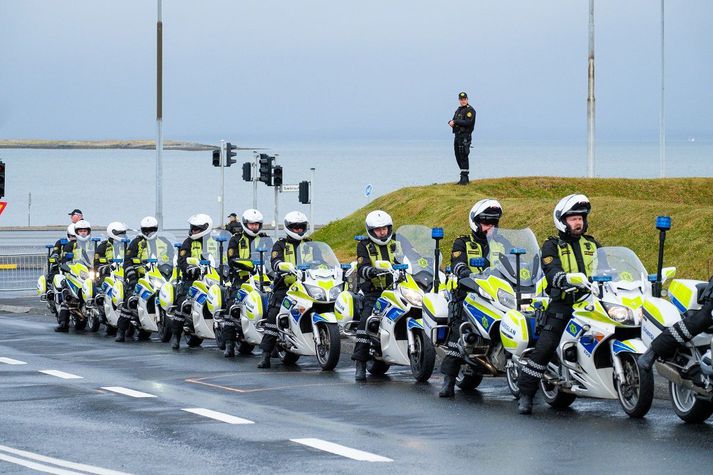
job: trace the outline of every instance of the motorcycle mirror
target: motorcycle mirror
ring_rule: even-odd
[[[431,231],[431,237],[436,240],[441,239],[444,237],[444,232],[443,228],[439,227],[433,227]]]
[[[391,267],[395,270],[406,270],[408,269],[408,265],[406,264],[395,264]]]
[[[610,282],[613,280],[612,276],[608,275],[602,275],[598,276],[593,276],[591,281],[601,283]]]
[[[513,255],[525,255],[526,253],[526,249],[522,248],[513,248],[510,250],[510,254]]]
[[[476,267],[480,268],[485,267],[486,263],[485,259],[481,257],[477,257],[479,258],[471,258],[469,261],[469,265],[472,267]]]

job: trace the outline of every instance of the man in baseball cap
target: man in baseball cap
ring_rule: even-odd
[[[469,156],[476,115],[475,109],[469,104],[467,92],[458,93],[459,105],[452,119],[448,123],[452,129],[454,136],[454,150],[457,163],[460,169],[460,179],[457,184],[466,186],[469,182]]]
[[[74,209],[67,215],[69,215],[72,223],[75,224],[79,221],[83,219],[83,214],[81,210],[79,209]]]

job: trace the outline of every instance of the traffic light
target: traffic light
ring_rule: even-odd
[[[311,200],[310,199],[310,181],[301,181],[299,184],[299,188],[298,199],[300,203],[305,204],[310,204]]]
[[[5,195],[5,163],[1,161],[0,162],[0,198],[4,197]]]
[[[226,142],[226,162],[225,166],[229,168],[232,164],[236,163],[236,159],[232,158],[236,156],[236,152],[235,151],[237,147],[228,142],[227,144]]]
[[[221,166],[220,159],[220,149],[214,149],[212,152],[212,163],[214,167],[219,167]]]
[[[282,185],[283,183],[283,171],[282,166],[278,165],[273,168],[273,185],[277,187]]]
[[[260,154],[259,161],[259,181],[263,182],[268,186],[272,186],[272,173],[274,157],[270,156],[266,154]]]
[[[252,164],[249,162],[244,162],[242,165],[242,178],[243,180],[248,182],[252,181]]]

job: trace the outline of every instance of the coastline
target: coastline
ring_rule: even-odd
[[[7,139],[5,140],[0,140],[0,149],[108,149],[151,150],[156,148],[155,141],[151,140],[41,140]],[[164,150],[197,151],[208,151],[217,147],[217,145],[213,145],[189,142],[177,141],[164,141]]]

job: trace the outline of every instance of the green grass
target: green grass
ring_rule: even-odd
[[[556,232],[552,219],[552,210],[561,197],[575,192],[587,194],[592,203],[589,231],[603,246],[627,246],[637,253],[650,273],[655,271],[658,248],[658,232],[654,226],[656,215],[668,215],[672,216],[672,229],[667,236],[665,265],[678,267],[677,277],[685,278],[706,279],[713,273],[713,178],[647,179],[586,179],[543,177],[525,177],[478,180],[465,187],[448,184],[404,188],[374,200],[367,206],[340,220],[332,222],[315,233],[314,238],[330,243],[341,260],[353,259],[355,254],[354,234],[364,234],[364,218],[369,211],[382,208],[393,216],[395,227],[404,224],[420,224],[444,227],[446,236],[441,247],[448,254],[454,238],[469,231],[467,220],[469,210],[477,200],[487,197],[497,198],[505,209],[500,226],[506,228],[532,227],[540,243]]]

